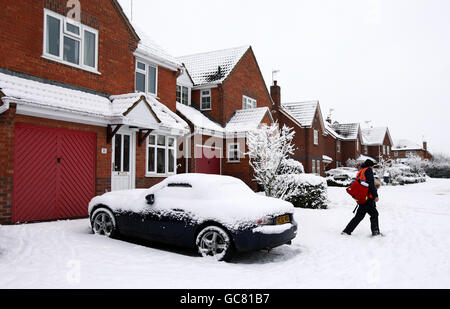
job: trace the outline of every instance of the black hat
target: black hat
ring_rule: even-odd
[[[375,167],[373,166],[375,166],[375,162],[369,159],[368,159],[362,164],[361,168]]]

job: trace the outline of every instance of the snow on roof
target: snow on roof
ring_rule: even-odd
[[[77,90],[70,89],[59,86],[47,84],[40,82],[5,74],[0,72],[0,89],[6,98],[13,99],[26,103],[36,105],[45,106],[53,108],[100,116],[104,116],[109,111],[111,103],[109,98]]]
[[[206,117],[203,113],[194,108],[177,102],[177,111],[181,113],[185,117],[196,127],[209,130],[223,133],[226,130],[222,126]]]
[[[246,52],[250,47],[249,45],[240,47],[190,55],[180,57],[177,59],[185,65],[196,86],[211,84],[220,84],[225,80]]]
[[[336,122],[331,125],[331,126],[334,131],[338,134],[340,138],[345,139],[352,140],[356,140],[358,137],[358,135],[360,127],[359,123],[355,123],[341,124],[337,122]]]
[[[333,162],[333,159],[331,157],[324,155],[323,156],[323,160],[326,161]]]
[[[377,145],[382,145],[384,142],[385,137],[388,131],[388,127],[378,127],[374,128],[362,129],[363,144],[366,145],[370,146]]]
[[[170,128],[186,131],[189,129],[187,123],[163,104],[157,101],[154,97],[140,93],[136,93],[112,96],[110,98],[81,91],[44,83],[10,75],[6,74],[0,73],[0,91],[6,96],[2,98],[3,101],[10,100],[23,104],[32,105],[81,114],[101,117],[107,120],[116,119],[123,116],[125,112],[144,96],[154,112],[161,122],[161,125]]]
[[[142,93],[132,93],[128,94],[111,96],[110,98],[112,102],[112,112],[113,116],[117,115],[121,115],[127,111],[133,104],[140,100],[142,96],[146,99],[151,108],[163,125],[167,127],[182,130],[189,130],[188,124],[175,113],[170,110],[167,106],[156,100],[153,96]]]
[[[270,115],[270,111],[266,106],[261,108],[250,109],[240,110],[236,111],[232,118],[228,122],[225,127],[226,131],[231,133],[234,132],[246,132],[254,130],[258,128],[267,113]]]
[[[399,139],[401,140],[396,140],[394,145],[392,148],[393,151],[406,150],[423,150],[423,145],[421,145],[415,142],[405,139]]]
[[[183,67],[180,61],[168,53],[164,48],[154,41],[154,39],[147,34],[142,28],[133,25],[137,33],[141,39],[138,45],[137,52],[140,56],[149,57],[153,58],[154,57],[170,65],[178,67]]]
[[[302,127],[308,127],[312,126],[313,122],[319,102],[317,101],[310,101],[306,102],[286,103],[282,103],[282,108],[298,121]]]

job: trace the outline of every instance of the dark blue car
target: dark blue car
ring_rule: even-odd
[[[118,233],[148,240],[185,247],[197,248],[201,256],[212,256],[221,261],[229,261],[235,252],[242,252],[273,248],[290,243],[296,237],[297,227],[293,214],[294,208],[292,204],[284,201],[256,194],[241,180],[227,176],[196,174],[183,174],[169,177],[159,184],[147,189],[141,189],[112,192],[94,198],[89,205],[89,211],[92,229],[95,234],[112,237]]]

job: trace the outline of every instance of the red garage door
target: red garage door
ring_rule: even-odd
[[[84,217],[88,215],[87,207],[90,200],[95,194],[95,168],[96,134],[90,133],[60,129],[56,129],[33,126],[17,123],[15,131],[15,154],[13,196],[13,222],[25,222],[62,219]]]
[[[212,148],[205,148],[197,146],[196,153],[196,161],[195,167],[196,173],[210,174],[219,175],[221,174],[221,166],[220,151],[216,151],[216,149]]]

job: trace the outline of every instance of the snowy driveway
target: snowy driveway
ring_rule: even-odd
[[[382,238],[372,238],[367,217],[351,237],[340,236],[340,232],[351,218],[354,205],[343,189],[330,188],[329,193],[332,204],[329,210],[296,210],[296,219],[299,223],[300,233],[291,246],[283,246],[272,251],[240,255],[231,263],[220,263],[194,256],[190,251],[180,251],[159,246],[147,246],[95,236],[90,233],[88,220],[66,221],[14,226],[0,226],[0,288],[186,288],[190,289],[201,288],[368,288],[450,288],[450,180],[431,180],[427,183],[402,187],[387,187],[381,189],[379,206],[381,231],[387,235]]]

